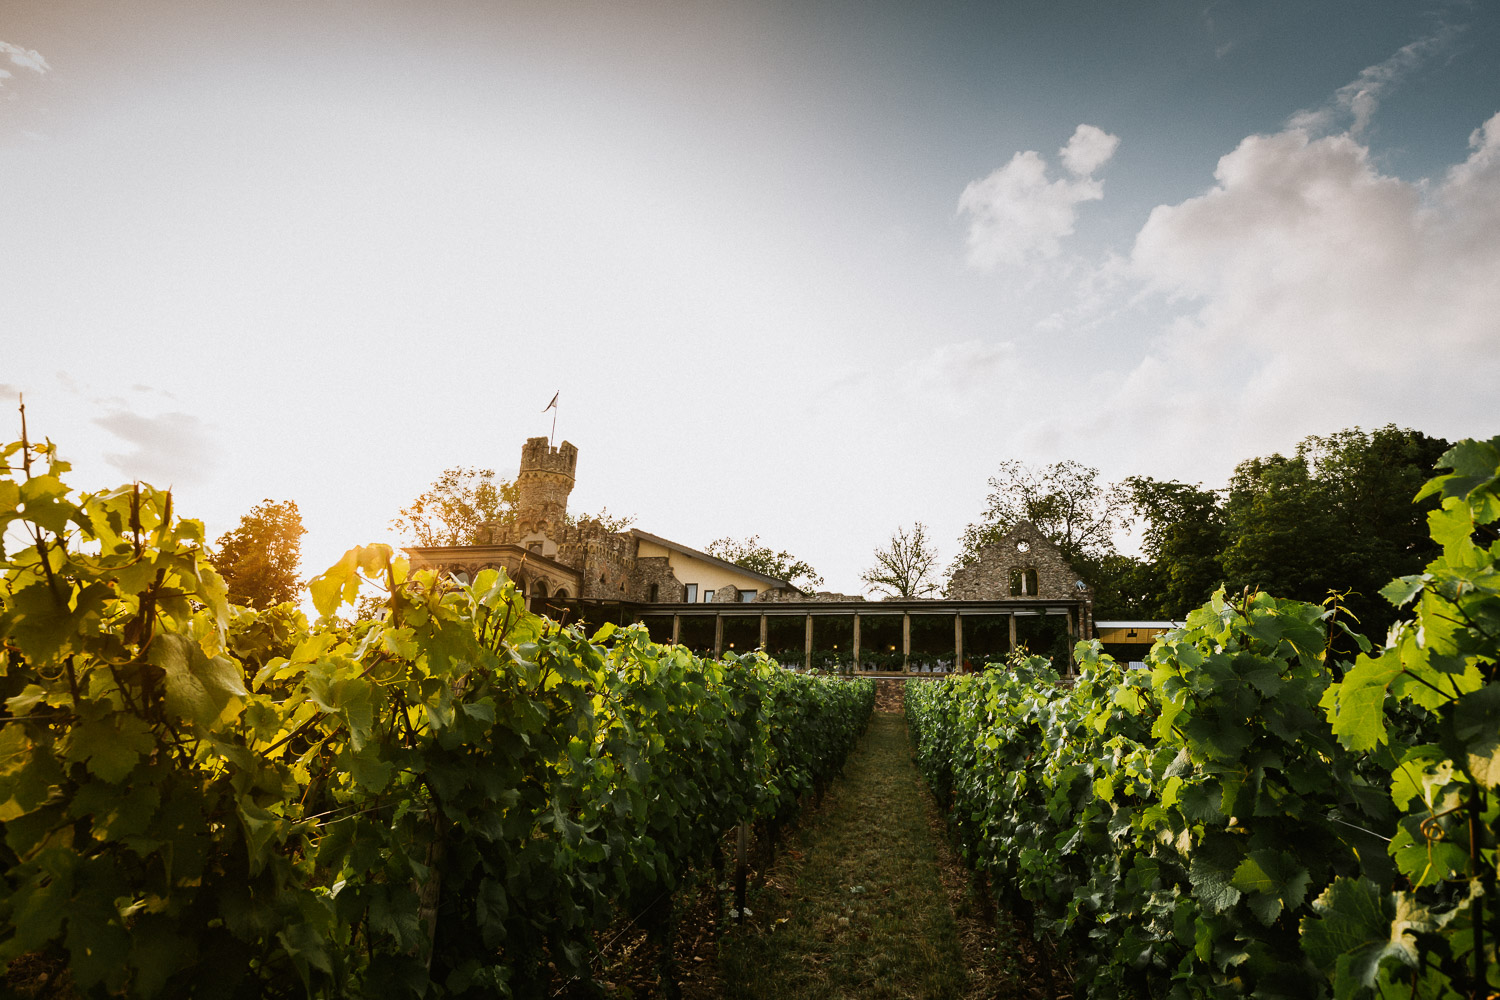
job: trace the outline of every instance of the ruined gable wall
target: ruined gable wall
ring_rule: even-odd
[[[1031,522],[1021,522],[1006,536],[980,551],[974,563],[955,571],[948,592],[949,599],[966,600],[1013,599],[1010,588],[1012,570],[1036,570],[1038,600],[1072,600],[1093,598],[1091,590],[1080,591],[1075,584],[1080,578],[1058,549]],[[1024,542],[1029,550],[1023,553],[1016,546]]]

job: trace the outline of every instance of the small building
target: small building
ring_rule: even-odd
[[[413,566],[443,569],[466,581],[485,568],[502,568],[524,593],[532,610],[561,620],[644,624],[655,641],[682,644],[705,656],[761,648],[787,666],[845,670],[877,675],[946,673],[998,662],[1019,646],[1048,655],[1093,634],[1092,591],[1036,526],[1023,521],[954,574],[948,598],[868,601],[859,595],[805,592],[787,581],[759,573],[641,529],[614,532],[591,518],[569,516],[566,505],[575,481],[578,449],[567,441],[553,448],[546,437],[534,437],[523,445],[513,512],[508,518],[483,525],[475,545],[407,548]]]
[[[1132,667],[1144,667],[1145,656],[1157,639],[1171,629],[1183,627],[1182,623],[1167,621],[1141,621],[1112,620],[1095,622],[1095,638],[1100,641],[1104,652],[1119,662]]]

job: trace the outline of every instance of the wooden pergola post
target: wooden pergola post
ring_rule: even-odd
[[[903,673],[909,673],[911,668],[910,662],[911,632],[910,612],[903,612],[902,621]]]

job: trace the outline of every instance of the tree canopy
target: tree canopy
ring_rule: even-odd
[[[742,540],[726,537],[714,540],[706,548],[707,553],[758,573],[785,580],[802,590],[814,590],[825,582],[811,565],[786,551],[777,551],[760,543],[758,534]]]
[[[916,521],[910,531],[898,527],[885,548],[877,548],[874,553],[876,565],[862,573],[861,580],[870,588],[889,596],[905,599],[921,598],[937,593],[941,587],[932,577],[937,564],[937,549],[928,541],[924,524]]]
[[[420,547],[472,545],[478,541],[480,527],[487,522],[503,519],[510,514],[517,497],[515,484],[497,477],[493,470],[470,467],[454,467],[445,470],[431,485],[402,510],[391,523],[403,536]]]
[[[1340,601],[1359,619],[1361,628],[1379,638],[1395,618],[1395,611],[1377,592],[1394,577],[1416,572],[1439,552],[1428,534],[1426,514],[1436,501],[1412,502],[1449,442],[1389,424],[1369,433],[1356,428],[1304,439],[1290,458],[1277,454],[1240,463],[1231,480],[1223,506],[1227,540],[1220,557],[1225,581],[1235,590],[1246,586],[1305,601],[1320,602],[1333,590],[1344,595]]]
[[[299,589],[300,539],[305,532],[296,502],[265,499],[241,518],[238,526],[220,537],[210,558],[213,565],[225,581],[230,601],[260,609],[296,599]]]
[[[1366,632],[1379,637],[1395,616],[1378,591],[1391,578],[1415,572],[1435,555],[1425,518],[1435,501],[1412,502],[1449,443],[1422,433],[1389,425],[1369,432],[1355,428],[1303,439],[1290,457],[1277,453],[1240,462],[1224,490],[1136,475],[1115,486],[1099,482],[1098,471],[1069,460],[1038,468],[1007,460],[990,480],[986,511],[964,531],[956,570],[1024,519],[1034,523],[1094,589],[1096,617],[1182,618],[1223,584],[1235,591],[1249,587],[1316,604],[1335,591]],[[1134,520],[1143,527],[1141,558],[1117,553],[1113,535]]]
[[[1100,483],[1098,470],[1068,459],[1044,466],[1032,466],[1016,460],[1002,461],[996,474],[988,480],[987,506],[979,521],[967,526],[961,539],[961,550],[954,567],[971,564],[980,550],[1004,536],[1022,520],[1030,521],[1060,549],[1065,558],[1077,564],[1085,556],[1101,556],[1114,550],[1113,532],[1125,522],[1126,498],[1118,488]]]
[[[1139,617],[1181,620],[1189,610],[1202,605],[1224,579],[1220,559],[1226,533],[1220,493],[1194,485],[1132,476],[1123,483],[1136,518],[1144,524],[1142,543],[1145,564],[1152,568],[1152,583],[1139,608]]]

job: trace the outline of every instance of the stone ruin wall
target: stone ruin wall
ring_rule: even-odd
[[[1010,591],[1012,570],[1036,570],[1038,594],[1025,596],[1039,600],[1076,600],[1081,597],[1092,598],[1091,592],[1078,590],[1076,583],[1080,578],[1058,549],[1033,524],[1024,521],[996,543],[982,550],[974,562],[955,571],[949,589],[949,599],[974,600],[1017,599]],[[1030,549],[1024,553],[1017,550],[1017,543],[1025,541]]]
[[[638,557],[631,572],[627,588],[631,600],[643,603],[650,602],[650,588],[653,583],[658,587],[657,603],[682,603],[686,597],[686,587],[675,575],[670,566],[669,559],[664,556]]]
[[[862,595],[850,595],[826,591],[809,594],[800,594],[791,590],[762,590],[757,594],[755,603],[810,602],[863,602],[867,599]]]
[[[1080,576],[1063,556],[1060,550],[1031,523],[1023,521],[997,542],[981,550],[974,562],[955,571],[948,590],[949,600],[1034,600],[1041,602],[1052,600],[1083,601],[1083,622],[1079,623],[1083,635],[1092,635],[1092,588],[1077,588]],[[1038,594],[1022,596],[1010,594],[1011,571],[1035,569]],[[1025,541],[1030,550],[1022,554],[1016,544]]]
[[[603,600],[632,600],[631,573],[635,559],[635,540],[627,535],[608,531],[595,522],[556,527],[549,535],[558,545],[556,560],[580,571],[583,578],[583,598]]]

